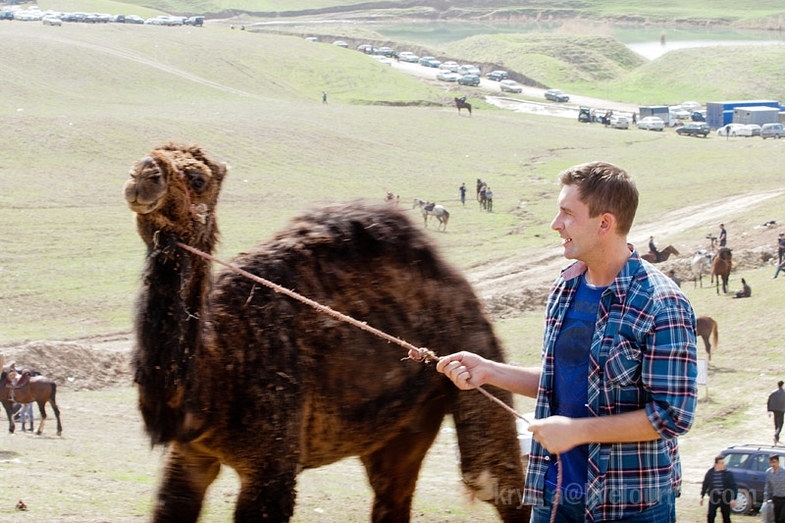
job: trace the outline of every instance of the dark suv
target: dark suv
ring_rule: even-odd
[[[707,123],[701,122],[686,122],[683,126],[676,128],[676,133],[680,135],[697,136],[707,137],[710,132],[710,128]]]
[[[730,509],[736,514],[748,514],[759,509],[762,504],[765,484],[765,472],[769,467],[769,456],[773,454],[778,455],[782,467],[785,454],[785,448],[766,445],[745,444],[731,446],[721,451],[720,455],[724,456],[726,469],[732,472],[738,487],[738,491],[735,508]]]

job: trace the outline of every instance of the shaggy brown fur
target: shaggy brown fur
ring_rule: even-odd
[[[56,383],[43,376],[37,375],[31,376],[25,385],[13,390],[13,402],[11,398],[7,372],[3,371],[0,375],[0,400],[9,419],[9,432],[14,434],[15,428],[13,413],[13,403],[27,403],[36,402],[39,408],[40,422],[36,434],[42,435],[47,417],[46,406],[47,402],[51,405],[57,422],[57,436],[62,435],[62,427],[59,408],[56,402],[56,393],[57,387]]]
[[[137,229],[149,249],[136,319],[137,339],[133,361],[141,411],[153,444],[167,444],[169,451],[154,518],[158,521],[196,521],[205,491],[224,464],[236,469],[242,481],[235,512],[235,521],[287,521],[294,512],[296,474],[302,469],[322,466],[349,456],[360,456],[374,491],[372,521],[407,522],[419,469],[446,413],[454,414],[465,482],[480,498],[495,504],[503,521],[529,521],[529,507],[519,507],[524,478],[513,417],[475,391],[459,391],[434,369],[412,361],[400,361],[406,351],[225,269],[211,282],[209,264],[176,246],[179,240],[211,253],[217,236],[214,210],[226,168],[208,159],[199,148],[168,144],[135,164],[125,188],[126,201],[137,214]],[[502,360],[501,348],[468,282],[440,258],[423,232],[393,206],[356,203],[313,210],[295,219],[271,240],[236,258],[233,264],[419,346],[426,346],[443,353],[468,348],[494,360]],[[511,394],[489,389],[509,405]]]

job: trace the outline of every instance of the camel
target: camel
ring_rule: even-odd
[[[154,521],[197,521],[205,492],[225,464],[237,471],[241,484],[234,514],[235,521],[288,521],[294,512],[296,476],[301,470],[323,466],[353,455],[361,458],[374,494],[370,519],[375,522],[408,522],[420,466],[446,414],[452,414],[456,426],[463,480],[477,498],[494,504],[502,521],[529,521],[530,507],[519,505],[524,479],[514,417],[476,391],[460,391],[430,366],[407,360],[403,349],[259,284],[228,268],[213,275],[210,262],[178,244],[212,253],[219,236],[215,210],[227,166],[211,159],[200,147],[170,143],[157,148],[134,164],[124,188],[125,201],[136,215],[137,230],[147,250],[135,320],[135,342],[132,359],[139,408],[152,445],[166,445],[167,454],[154,512]],[[502,362],[503,352],[479,301],[466,279],[439,256],[426,234],[395,206],[353,202],[306,211],[268,241],[236,257],[232,264],[415,345],[446,353],[467,348]],[[508,392],[489,387],[487,391],[509,405],[513,399]]]

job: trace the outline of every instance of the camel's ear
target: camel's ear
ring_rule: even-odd
[[[219,187],[228,171],[228,167],[226,163],[213,161],[200,147],[192,147],[189,151],[194,158],[200,161],[208,166],[214,179],[217,183]]]

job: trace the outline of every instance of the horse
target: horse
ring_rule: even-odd
[[[669,245],[664,249],[658,252],[660,253],[649,252],[645,254],[641,255],[641,258],[651,263],[657,263],[665,261],[669,258],[671,254],[678,256],[680,254],[676,248],[671,245]]]
[[[445,207],[417,198],[413,198],[413,208],[420,206],[419,207],[424,219],[424,224],[426,228],[429,216],[435,216],[439,222],[437,230],[445,231],[449,220],[450,214]]]
[[[720,277],[722,280],[722,287],[723,293],[727,293],[729,277],[730,272],[732,268],[732,253],[730,248],[725,247],[721,247],[712,262],[711,279],[713,283],[716,276],[716,283],[717,295],[719,295],[719,291]]]
[[[470,115],[472,114],[472,105],[463,98],[455,97],[454,100],[459,113],[460,115],[461,109],[467,109]]]
[[[718,342],[718,330],[717,323],[713,318],[706,316],[701,316],[696,319],[696,334],[702,338],[704,342],[709,361],[711,360],[711,352],[712,346],[716,349]]]
[[[47,401],[52,406],[57,422],[57,436],[62,435],[62,428],[59,408],[56,402],[56,383],[41,375],[24,377],[19,380],[24,383],[12,389],[7,370],[0,373],[0,400],[9,418],[9,432],[13,434],[15,430],[15,425],[13,415],[13,403],[29,403],[34,401],[38,404],[40,416],[40,423],[36,434],[41,435],[47,418],[46,406]],[[11,393],[13,391],[13,399]]]
[[[701,249],[696,252],[691,262],[691,268],[693,276],[694,287],[697,287],[699,282],[702,289],[702,275],[704,272],[708,272],[712,264],[713,255],[714,254],[706,250]]]

